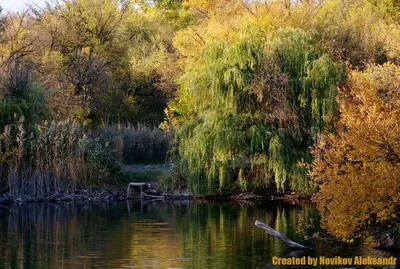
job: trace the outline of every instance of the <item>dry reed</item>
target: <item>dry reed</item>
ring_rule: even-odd
[[[110,150],[104,147],[94,139],[87,138],[86,132],[82,126],[72,121],[50,122],[35,126],[34,132],[26,133],[23,126],[23,119],[18,126],[6,126],[0,137],[0,188],[6,189],[13,196],[21,195],[42,196],[63,192],[72,192],[78,189],[113,183],[117,175],[121,170],[121,166],[113,158]]]
[[[147,164],[166,163],[171,146],[171,142],[173,138],[173,134],[168,134],[156,127],[150,127],[139,123],[136,127],[130,124],[124,125],[119,125],[105,125],[89,133],[89,137],[97,139],[103,146],[109,146],[113,151],[115,158],[126,164]]]

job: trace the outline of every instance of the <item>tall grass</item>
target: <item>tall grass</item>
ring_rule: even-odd
[[[24,130],[23,119],[19,125],[7,125],[0,137],[0,188],[7,189],[11,195],[18,195],[43,196],[64,191],[70,192],[80,188],[87,188],[104,184],[112,184],[121,169],[120,165],[114,161],[110,150],[93,139],[87,137],[86,132],[82,126],[72,121],[53,122],[46,122],[40,125],[36,125],[33,132],[28,133]]]
[[[139,123],[136,127],[130,124],[120,125],[114,124],[116,125],[105,125],[89,133],[90,137],[97,140],[104,146],[110,147],[114,153],[114,157],[124,164],[149,164],[166,163],[171,146],[171,142],[173,138],[173,134],[168,134],[159,128],[147,126]]]
[[[29,63],[17,59],[8,63],[8,68],[0,69],[0,192],[7,191],[12,195],[46,196],[54,193],[65,192],[71,192],[81,188],[111,184],[121,177],[122,168],[120,163],[161,163],[165,162],[170,148],[172,137],[165,134],[161,129],[138,124],[136,127],[129,125],[106,125],[91,131],[85,127],[72,121],[48,122],[44,120],[52,118],[47,103],[47,91],[35,78]]]

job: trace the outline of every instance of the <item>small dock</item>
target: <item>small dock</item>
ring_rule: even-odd
[[[155,199],[163,199],[166,197],[162,196],[158,196],[146,194],[144,191],[148,186],[151,186],[151,184],[142,182],[132,182],[128,184],[127,193],[127,198],[138,198],[142,199],[142,200],[146,198]],[[135,189],[138,190],[139,196],[132,196],[132,190],[136,193]]]

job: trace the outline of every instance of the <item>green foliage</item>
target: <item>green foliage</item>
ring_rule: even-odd
[[[168,173],[167,171],[159,170],[126,170],[123,172],[124,184],[132,182],[149,182],[153,181],[158,182]]]
[[[0,96],[2,100],[0,127],[13,123],[16,131],[20,118],[24,116],[24,131],[31,132],[30,128],[49,116],[45,109],[47,100],[56,119],[75,118],[99,126],[101,122],[142,122],[156,124],[162,121],[162,113],[168,101],[175,98],[170,104],[170,113],[179,116],[171,121],[179,130],[178,142],[182,165],[187,169],[193,190],[200,192],[243,190],[275,181],[279,190],[289,187],[309,191],[304,169],[297,164],[300,160],[311,161],[308,148],[316,139],[319,132],[332,131],[332,125],[337,119],[336,86],[345,79],[343,66],[364,68],[370,63],[380,63],[390,59],[395,62],[399,60],[398,2],[394,1],[355,0],[349,1],[329,0],[318,3],[314,1],[301,1],[293,5],[286,1],[162,0],[150,1],[84,0],[69,1],[65,0],[30,13],[7,15],[0,40],[0,53],[3,74],[14,60],[32,67],[35,80],[24,78],[23,67],[19,79],[10,72],[4,78]],[[106,127],[101,142],[104,147],[109,141],[115,158],[125,162],[161,162],[170,146],[161,132],[152,130],[144,131]],[[38,81],[53,92],[48,100]]]
[[[163,112],[169,99],[175,91],[175,79],[177,70],[173,64],[175,60],[171,42],[176,25],[173,18],[169,18],[166,13],[159,9],[153,8],[144,13],[134,8],[133,4],[127,1],[122,2],[115,0],[79,0],[75,1],[63,1],[40,10],[34,10],[35,18],[24,19],[34,28],[28,35],[41,41],[30,45],[36,54],[29,60],[33,61],[40,76],[53,91],[51,107],[59,119],[71,118],[90,121],[96,125],[105,120],[113,122],[142,122],[158,124],[163,120]]]
[[[1,77],[0,92],[1,101],[0,112],[0,128],[2,129],[7,125],[11,124],[15,126],[19,124],[20,120],[23,119],[24,128],[31,130],[34,125],[39,121],[50,117],[51,115],[47,107],[47,101],[45,97],[45,90],[33,80],[31,73],[27,65],[15,61],[10,64],[6,73]]]
[[[178,9],[182,7],[182,0],[136,0],[136,4],[138,4],[141,8],[146,9],[153,7],[156,7],[160,9],[173,10],[174,10]]]
[[[130,17],[127,23],[126,35],[130,36],[129,45],[130,70],[131,82],[131,95],[134,99],[134,105],[137,109],[133,117],[143,122],[149,122],[155,124],[161,123],[163,116],[163,111],[168,101],[176,90],[175,80],[179,71],[175,65],[174,54],[172,50],[171,40],[174,33],[174,26],[170,24],[165,14],[158,10],[149,10],[145,15],[139,14]]]
[[[370,2],[374,5],[378,7],[386,13],[392,18],[397,21],[399,21],[400,17],[400,2],[397,0],[367,0]]]
[[[313,48],[312,35],[298,29],[285,29],[269,35],[255,29],[245,27],[236,37],[228,40],[216,40],[207,45],[204,51],[191,62],[181,80],[181,88],[178,95],[182,105],[177,108],[186,119],[179,133],[180,139],[180,152],[183,158],[187,160],[191,187],[194,192],[205,193],[218,189],[222,192],[231,192],[236,184],[244,189],[250,184],[243,184],[243,176],[251,183],[260,182],[267,184],[273,178],[279,190],[284,190],[287,185],[305,191],[309,189],[304,173],[296,163],[303,159],[309,160],[307,149],[311,144],[316,132],[321,131],[327,124],[322,117],[334,115],[335,109],[336,84],[340,79],[340,65],[336,64],[326,55],[319,56]]]
[[[362,0],[348,1],[330,0],[325,3],[317,13],[314,19],[313,26],[318,32],[319,38],[319,46],[330,54],[334,58],[341,61],[348,61],[353,67],[364,68],[370,63],[384,63],[387,59],[387,51],[385,47],[385,35],[389,28],[381,9],[371,4],[370,2],[384,2],[386,1]]]

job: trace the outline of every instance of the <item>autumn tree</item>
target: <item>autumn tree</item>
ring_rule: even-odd
[[[53,89],[52,108],[58,118],[74,117],[84,120],[89,119],[96,123],[102,120],[115,121],[128,121],[132,122],[143,121],[156,124],[162,120],[163,112],[167,102],[175,92],[175,71],[174,64],[175,58],[171,43],[175,25],[156,7],[151,8],[144,13],[136,9],[129,1],[103,0],[80,0],[70,1],[64,0],[49,4],[44,8],[33,9],[30,25],[36,30],[29,33],[36,41],[29,56],[35,67],[37,73],[48,87]]]
[[[86,112],[82,111],[83,115],[93,119],[104,117],[103,110],[108,107],[106,103],[114,91],[118,91],[123,94],[121,84],[127,79],[121,76],[119,81],[115,80],[118,70],[123,70],[128,68],[126,43],[121,39],[122,35],[121,25],[129,14],[126,7],[118,5],[117,1],[77,0],[79,1],[65,1],[57,2],[55,6],[48,5],[44,10],[35,10],[37,24],[41,31],[42,41],[44,45],[42,56],[38,65],[38,71],[46,77],[52,77],[57,78],[57,82],[52,85],[56,90],[56,98],[53,103],[58,103],[67,97],[79,96],[78,106],[82,107]],[[123,102],[115,100],[119,106],[124,106]],[[58,108],[54,107],[56,111],[62,113]]]
[[[192,190],[199,193],[208,193],[217,189],[222,192],[229,192],[235,189],[245,190],[253,186],[267,185],[274,181],[279,191],[290,186],[294,189],[309,191],[304,170],[296,164],[299,160],[310,158],[307,149],[316,134],[329,124],[328,118],[334,115],[335,108],[336,84],[340,79],[340,66],[333,62],[328,55],[320,55],[314,50],[312,35],[299,29],[283,29],[270,33],[266,33],[250,26],[245,26],[229,38],[216,39],[205,45],[204,51],[192,59],[180,81],[181,85],[176,106],[184,121],[180,130],[180,152],[183,160],[187,162]]]
[[[398,231],[400,198],[400,129],[400,67],[393,64],[388,63],[381,66],[371,66],[364,72],[352,71],[346,87],[340,91],[340,119],[337,125],[337,132],[323,138],[313,151],[315,157],[310,174],[314,180],[319,186],[319,190],[314,199],[322,216],[322,226],[332,234],[344,240],[348,240],[373,234],[385,230]]]
[[[37,40],[31,33],[36,31],[33,23],[26,11],[15,14],[6,14],[0,18],[0,122],[0,133],[6,125],[15,126],[21,124],[21,120],[26,129],[30,129],[39,121],[50,118],[50,113],[47,106],[47,102],[48,92],[35,75],[34,67],[29,59],[34,53]]]

